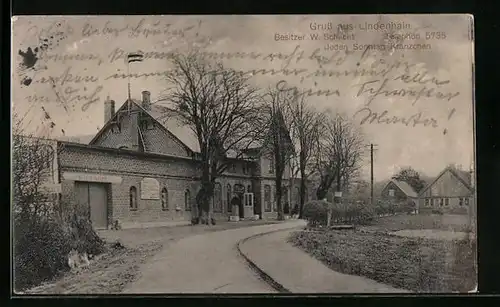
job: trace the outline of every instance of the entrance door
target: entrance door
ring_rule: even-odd
[[[107,195],[106,188],[105,184],[98,183],[78,182],[75,185],[75,189],[77,200],[77,204],[85,207],[89,209],[90,219],[94,228],[99,229],[106,229],[108,225],[107,216]]]
[[[244,196],[244,200],[245,212],[247,213],[245,217],[249,217],[249,215],[254,214],[254,194],[252,193],[245,193]]]

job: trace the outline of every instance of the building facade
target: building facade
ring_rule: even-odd
[[[420,192],[418,197],[419,201],[419,207],[421,212],[431,211],[437,209],[443,212],[459,214],[469,214],[475,205],[475,201],[472,175],[471,173],[455,169],[451,167],[447,167],[429,184]]]
[[[150,103],[150,93],[144,90],[142,100],[128,100],[115,112],[115,102],[108,98],[104,105],[104,127],[88,142],[78,142],[78,138],[57,141],[58,151],[57,161],[58,183],[62,205],[79,205],[89,208],[89,214],[94,226],[99,229],[107,229],[117,222],[124,228],[147,227],[174,224],[187,224],[196,213],[196,195],[200,188],[200,162],[198,158],[199,150],[196,137],[188,127],[180,122],[171,114],[172,110]],[[272,156],[261,148],[253,148],[246,151],[239,159],[228,157],[226,162],[228,167],[216,181],[212,205],[215,218],[227,220],[233,213],[232,200],[236,198],[240,203],[238,212],[239,218],[250,218],[256,215],[263,219],[277,218],[276,199],[275,172]],[[298,202],[298,182],[289,180],[290,172],[286,170],[283,181],[284,191],[282,198],[283,202],[291,207]]]

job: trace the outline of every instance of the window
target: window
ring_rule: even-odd
[[[214,189],[213,206],[214,204],[214,212],[222,212],[222,188],[220,183],[216,183]]]
[[[131,186],[129,191],[130,201],[130,209],[133,210],[137,210],[137,190],[135,186]]]
[[[235,163],[232,163],[231,166],[231,171],[232,173],[236,173],[236,167]]]
[[[425,206],[428,207],[430,206],[430,201],[427,197],[425,200]]]
[[[247,193],[253,193],[252,188],[251,184],[250,186],[249,184],[247,187]]]
[[[445,206],[449,206],[449,198],[445,198]]]
[[[283,186],[282,189],[282,193],[281,198],[282,200],[282,204],[284,204],[288,202],[288,188]]]
[[[232,185],[228,184],[226,190],[227,196],[226,194],[227,206],[227,211],[228,213],[232,212],[232,207],[231,203],[232,195],[231,186]]]
[[[115,122],[117,123],[113,124],[111,129],[112,133],[120,133],[121,131],[121,124],[119,122]]]
[[[469,206],[469,198],[465,198],[465,205],[468,206]]]
[[[265,209],[264,207],[265,212],[271,212],[271,189],[270,185],[265,185],[264,188],[264,203]]]
[[[395,193],[394,189],[389,189],[388,194],[389,192],[389,196],[393,197],[394,195],[394,191]]]
[[[161,192],[161,200],[162,210],[167,210],[169,209],[168,202],[168,192],[166,187],[164,187]]]
[[[141,129],[144,130],[150,130],[154,129],[154,125],[153,122],[152,122],[148,120],[145,120],[141,121]]]
[[[439,201],[439,206],[442,207],[443,205],[443,203],[444,199],[442,198],[440,198]]]
[[[269,161],[269,173],[274,173],[274,160],[272,156]]]
[[[464,199],[463,198],[459,198],[459,205],[462,206],[463,206],[464,202]]]
[[[244,164],[242,165],[243,171],[244,174],[248,174],[248,169],[246,164]]]
[[[185,192],[185,210],[191,210],[191,205],[190,192],[188,188]]]

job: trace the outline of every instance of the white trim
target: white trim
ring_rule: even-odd
[[[104,175],[106,174],[92,173],[70,172],[63,172],[63,175],[62,175],[65,180],[81,181],[90,182],[99,182],[112,183],[121,184],[122,182],[122,176]]]

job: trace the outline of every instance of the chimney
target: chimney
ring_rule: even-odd
[[[114,100],[110,100],[109,97],[109,95],[104,103],[104,124],[105,124],[114,116],[115,112],[115,102]]]
[[[143,91],[142,94],[142,107],[147,110],[151,109],[150,108],[151,103],[150,98],[150,92],[148,91]]]

